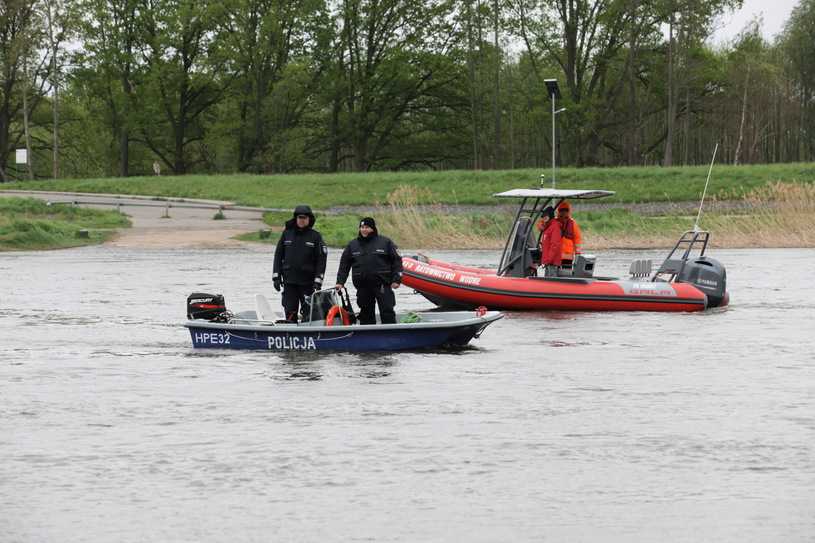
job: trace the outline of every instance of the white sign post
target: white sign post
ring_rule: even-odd
[[[28,154],[27,149],[16,149],[15,157],[16,159],[16,164],[28,164]]]

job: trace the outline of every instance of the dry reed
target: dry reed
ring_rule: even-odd
[[[388,211],[378,221],[385,227],[380,229],[394,234],[405,248],[448,249],[493,249],[502,247],[507,225],[495,223],[495,218],[466,216],[448,210],[441,204],[417,205],[421,201],[429,201],[429,191],[412,186],[401,186],[388,195]]]
[[[736,248],[763,247],[815,247],[815,185],[783,183],[778,182],[753,191],[745,197],[746,209],[742,214],[714,215],[707,220],[707,229],[713,231],[717,246]]]
[[[708,201],[700,221],[700,228],[711,231],[711,245],[719,248],[780,247],[815,247],[815,185],[778,182],[753,191],[744,198],[744,205],[737,206],[735,211],[720,211],[715,200]],[[427,191],[411,186],[401,186],[388,196],[387,212],[378,215],[383,231],[391,233],[404,248],[448,249],[499,249],[503,247],[511,220],[511,216],[489,216],[465,215],[439,204],[419,205],[418,202],[429,200]],[[683,228],[656,227],[661,219],[669,224],[687,224],[686,229],[691,229],[695,216],[680,217],[672,214],[662,218],[632,215],[626,230],[613,229],[607,231],[584,228],[584,248],[589,251],[617,248],[664,248],[676,242]],[[579,212],[575,218],[580,223]]]

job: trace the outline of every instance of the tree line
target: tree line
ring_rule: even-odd
[[[731,43],[714,47],[709,41],[718,16],[740,6],[740,0],[219,0],[0,0],[0,176],[2,180],[59,177],[92,177],[226,172],[283,173],[424,169],[499,169],[549,166],[553,143],[561,165],[682,165],[708,162],[715,142],[728,163],[808,161],[815,157],[815,0],[800,0],[779,36],[770,42],[761,35],[760,21],[751,22]],[[565,111],[557,115],[558,137],[551,141],[551,106],[543,80],[558,79]],[[15,161],[18,149],[28,150],[28,164]]]

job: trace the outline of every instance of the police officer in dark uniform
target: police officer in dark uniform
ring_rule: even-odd
[[[316,219],[310,207],[306,205],[300,205],[295,208],[292,219],[285,223],[285,228],[277,244],[274,258],[273,277],[274,288],[279,292],[283,285],[282,304],[288,321],[297,322],[298,308],[316,290],[321,289],[326,266],[327,248],[320,233],[312,228]]]
[[[343,288],[350,270],[352,274],[352,280],[357,292],[357,302],[360,308],[359,320],[360,324],[376,324],[375,307],[378,303],[382,324],[396,323],[394,308],[396,299],[393,290],[400,286],[402,275],[402,261],[396,246],[389,238],[379,235],[373,218],[367,217],[361,220],[359,227],[359,235],[347,245],[341,257],[337,278],[336,288]]]

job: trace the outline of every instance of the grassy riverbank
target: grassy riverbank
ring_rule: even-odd
[[[48,205],[41,200],[18,198],[0,198],[0,251],[56,249],[101,243],[107,240],[115,233],[115,229],[129,226],[129,220],[118,212],[83,209],[66,205]]]
[[[386,204],[390,195],[405,185],[417,190],[417,204],[494,205],[496,201],[491,194],[514,188],[540,186],[540,174],[545,174],[545,186],[551,186],[549,169],[533,170],[388,172],[358,173],[270,175],[202,175],[91,179],[68,179],[53,181],[18,182],[0,185],[0,189],[25,189],[99,193],[136,194],[172,197],[201,198],[232,201],[244,205],[267,207],[289,208],[301,203],[309,203],[314,209],[328,209],[335,206]],[[675,167],[565,168],[558,170],[557,188],[601,189],[615,191],[615,196],[605,200],[612,203],[663,202],[697,201],[702,193],[707,173],[707,166]],[[815,184],[815,163],[736,166],[715,166],[708,191],[709,197],[725,200],[742,198],[752,191],[775,182]]]
[[[815,247],[815,185],[776,183],[755,190],[745,196],[734,211],[703,212],[699,226],[712,232],[713,247]],[[515,214],[506,211],[494,213],[447,213],[442,206],[419,205],[415,189],[404,187],[391,194],[389,203],[374,212],[379,230],[393,239],[403,248],[448,249],[452,248],[497,249],[502,248]],[[598,211],[582,211],[576,202],[575,217],[582,229],[586,248],[590,251],[614,248],[664,248],[673,244],[682,232],[692,229],[697,214],[666,213],[661,215],[638,214],[622,207]],[[317,226],[329,246],[342,247],[357,234],[358,214],[324,215],[319,215]],[[292,216],[290,212],[266,213],[265,221],[271,228],[279,227]],[[241,237],[246,240],[276,243],[279,236],[275,233],[265,239],[254,233]]]
[[[24,182],[0,185],[0,189],[20,189],[129,194],[225,200],[244,205],[289,209],[300,203],[309,203],[319,214],[318,228],[331,246],[340,247],[356,235],[356,227],[361,211],[343,212],[342,206],[363,206],[376,217],[381,231],[405,248],[501,248],[514,214],[491,195],[512,188],[540,186],[540,173],[549,174],[548,170],[516,170],[512,171],[474,171],[342,173],[336,174],[177,176]],[[662,247],[672,244],[682,231],[692,228],[696,213],[680,203],[698,202],[705,184],[707,166],[685,167],[564,168],[558,171],[558,188],[606,189],[617,193],[600,201],[612,207],[601,210],[576,202],[576,217],[585,233],[587,249]],[[714,167],[700,227],[713,231],[713,244],[720,247],[815,247],[815,163],[786,164]],[[288,212],[266,214],[266,223],[276,229],[292,215]],[[277,233],[262,241],[257,233],[241,238],[275,243]],[[451,214],[445,206],[470,206]],[[658,212],[641,213],[644,207],[656,208]],[[504,200],[502,204],[516,205],[516,201]],[[731,206],[716,206],[716,202],[735,204]]]

